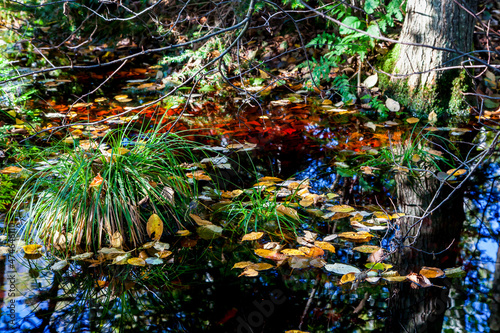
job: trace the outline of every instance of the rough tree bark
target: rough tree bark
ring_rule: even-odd
[[[474,12],[477,5],[477,0],[415,0],[407,2],[406,15],[400,37],[400,42],[424,44],[435,47],[454,49],[463,52],[468,52],[472,51],[473,39],[474,17],[463,8],[466,8]],[[443,71],[428,71],[433,69],[460,64],[461,58],[458,54],[426,47],[407,45],[401,45],[399,55],[395,65],[395,72],[401,74],[424,73],[411,75],[407,78],[409,89],[414,90],[428,88],[437,83],[439,78],[443,75]]]

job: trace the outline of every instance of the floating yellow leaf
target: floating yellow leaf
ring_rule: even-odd
[[[308,207],[312,205],[313,203],[314,205],[314,200],[306,199],[304,199],[300,201],[299,204],[304,207]]]
[[[355,273],[347,273],[341,277],[341,279],[339,283],[341,285],[347,283],[352,282],[356,280],[356,276]]]
[[[373,212],[374,217],[379,218],[386,219],[390,219],[391,217],[391,216],[384,212],[380,211],[377,211]]]
[[[265,176],[267,177],[263,177],[259,179],[259,182],[282,182],[283,180],[279,178],[275,177]]]
[[[163,223],[159,216],[156,214],[152,214],[148,220],[146,227],[146,231],[147,231],[149,237],[151,237],[155,240],[159,240],[163,232]],[[154,234],[154,237],[152,237],[152,234]]]
[[[292,208],[284,206],[285,205],[278,205],[275,210],[281,214],[285,215],[294,219],[299,220],[299,218],[298,214],[296,210]]]
[[[261,249],[257,249],[253,252],[257,255],[264,258],[274,260],[283,260],[287,258],[287,256],[274,250]]]
[[[353,250],[364,253],[373,253],[381,249],[379,248],[381,247],[369,245],[364,245],[362,246],[354,247]]]
[[[406,215],[403,213],[396,213],[392,215],[391,214],[391,219],[397,219]]]
[[[156,256],[161,259],[167,258],[168,256],[172,255],[173,252],[168,250],[164,250],[162,251],[158,251],[160,252],[156,253]]]
[[[10,166],[0,170],[1,175],[2,174],[7,174],[18,173],[22,171],[24,169],[14,166]]]
[[[186,236],[190,235],[190,231],[188,230],[178,230],[177,233],[179,236]]]
[[[350,240],[357,241],[369,241],[373,236],[373,235],[365,231],[361,231],[357,232],[344,232],[338,235],[339,237]]]
[[[443,276],[445,274],[441,269],[433,267],[422,267],[419,273],[420,274],[425,277],[430,278],[435,278]]]
[[[99,103],[104,102],[108,100],[106,97],[99,97],[101,98],[96,98],[94,101],[94,102]]]
[[[407,123],[412,124],[419,122],[420,120],[419,118],[411,117],[412,118],[407,118],[406,121]]]
[[[262,237],[263,237],[264,233],[262,232],[252,232],[243,236],[242,241],[251,241],[259,239]]]
[[[336,205],[332,207],[330,207],[326,208],[330,211],[338,213],[346,213],[351,212],[356,210],[352,207],[348,205]]]
[[[467,173],[467,170],[463,169],[451,169],[446,172],[448,175],[459,176],[464,174]]]
[[[344,218],[351,216],[349,213],[338,213],[338,212],[334,214],[330,219],[332,220],[336,220]]]
[[[239,262],[234,264],[232,268],[232,269],[236,268],[238,269],[242,269],[254,264],[255,263],[253,263],[249,261],[242,261],[244,262]]]
[[[99,172],[98,175],[94,177],[94,178],[90,184],[89,183],[89,187],[97,187],[101,185],[103,181],[103,177],[102,177]]]
[[[299,249],[304,252],[306,252],[307,251],[306,255],[310,257],[316,257],[324,255],[324,250],[318,247],[314,246],[315,247],[306,248],[308,247],[300,247]]]
[[[146,263],[144,259],[136,257],[135,257],[127,260],[127,263],[131,265],[138,266],[145,266]]]
[[[128,95],[118,95],[113,98],[117,100],[118,100],[118,101],[126,99],[128,99]]]
[[[249,268],[247,269],[246,269],[239,275],[237,276],[239,277],[243,276],[252,277],[258,276],[259,272],[253,269]]]
[[[38,254],[42,247],[42,245],[34,244],[30,244],[32,245],[26,245],[22,247],[25,253],[28,254]]]
[[[297,249],[284,249],[280,251],[282,253],[289,256],[302,256],[307,254]]]
[[[315,240],[314,245],[321,249],[326,250],[332,253],[335,253],[335,248],[331,243],[323,241],[316,241]]]

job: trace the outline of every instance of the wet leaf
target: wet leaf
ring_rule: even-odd
[[[381,249],[381,248],[377,246],[368,245],[364,245],[362,246],[354,247],[353,250],[356,251],[364,253],[370,253],[370,254],[375,252]]]
[[[467,170],[463,169],[452,169],[445,172],[449,175],[451,175],[456,177],[467,173]]]
[[[304,256],[305,254],[305,253],[297,249],[284,249],[280,251],[282,253],[289,256]]]
[[[159,216],[156,214],[152,214],[148,220],[146,227],[146,229],[148,236],[155,240],[159,240],[160,239],[163,232],[163,223]],[[151,236],[154,234],[154,237]]]
[[[167,258],[168,257],[174,253],[172,251],[164,250],[162,251],[160,251],[155,254],[158,258],[163,259]]]
[[[386,277],[381,277],[385,280],[391,282],[403,282],[407,280],[406,276],[388,276]]]
[[[326,264],[324,268],[328,271],[336,274],[343,275],[350,273],[359,273],[362,271],[358,268],[350,265],[338,263],[334,263],[336,264]]]
[[[250,269],[253,269],[257,271],[261,271],[266,270],[273,268],[274,268],[274,266],[268,263],[255,263],[257,264],[253,264],[247,267]]]
[[[0,170],[1,175],[2,174],[7,174],[18,173],[22,171],[24,169],[14,166],[10,166]]]
[[[355,241],[361,241],[359,242],[369,241],[373,236],[373,235],[365,231],[361,231],[357,232],[345,232],[338,234],[339,237],[350,240]]]
[[[326,250],[332,253],[335,253],[335,248],[331,243],[324,241],[316,241],[315,240],[314,245],[321,249]]]
[[[326,265],[326,261],[324,259],[320,258],[315,258],[310,260],[309,264],[314,267],[321,268],[325,266]]]
[[[95,176],[91,183],[90,182],[89,187],[96,187],[100,186],[103,182],[103,177],[98,172],[97,176]]]
[[[170,247],[170,245],[168,243],[156,242],[155,243],[153,246],[153,248],[161,252],[162,251],[168,250]]]
[[[424,288],[432,286],[432,284],[428,278],[420,274],[415,273],[411,273],[406,276],[408,280],[412,281],[411,288],[416,289],[420,287]]]
[[[116,257],[113,259],[112,264],[120,265],[124,265],[128,263],[128,259],[131,258],[131,254],[129,253],[124,253],[126,254],[116,256]]]
[[[251,241],[260,239],[265,234],[262,232],[250,232],[252,233],[245,234],[242,239],[242,241]]]
[[[443,276],[445,274],[441,269],[433,267],[422,267],[419,273],[421,275],[428,278],[435,278]]]
[[[193,214],[189,214],[189,215],[194,221],[194,222],[200,226],[213,225],[213,223],[207,220],[205,220],[198,216]]]
[[[302,247],[298,249],[305,253],[306,253],[306,255],[310,257],[314,257],[323,256],[324,254],[324,250],[318,247],[314,246],[312,247]]]
[[[394,266],[390,264],[380,263],[374,263],[370,262],[365,264],[365,267],[372,270],[385,270],[389,269],[393,267]]]
[[[192,233],[188,230],[178,230],[176,233],[177,235],[182,237],[190,235]]]
[[[255,264],[249,261],[242,261],[244,262],[239,262],[234,264],[232,268],[233,269],[237,268],[238,269],[242,269],[249,266]]]
[[[136,257],[135,257],[127,260],[127,263],[134,266],[145,266],[146,263],[144,259]]]
[[[259,273],[256,270],[247,268],[239,275],[237,276],[239,277],[243,276],[252,277],[258,276]]]
[[[355,211],[356,210],[352,207],[348,205],[335,205],[337,206],[328,207],[327,210],[338,213],[347,213]],[[349,216],[348,214],[347,216]]]
[[[344,275],[343,275],[340,280],[339,283],[341,285],[347,283],[352,282],[356,280],[356,276],[355,273],[348,273]]]
[[[164,261],[160,258],[156,257],[149,257],[144,260],[145,262],[146,263],[150,265],[160,265],[164,263]]]
[[[85,253],[73,256],[68,260],[83,260],[91,258],[94,254],[93,252],[87,252]]]
[[[130,150],[126,148],[122,147],[117,147],[119,148],[109,149],[107,152],[107,153],[115,155],[126,155]]]
[[[34,244],[30,244],[32,245],[26,245],[22,247],[23,249],[26,254],[35,254],[39,253],[42,248],[42,245]]]
[[[411,117],[412,118],[407,118],[406,121],[407,123],[412,124],[419,122],[420,120],[419,118]]]
[[[222,227],[211,224],[212,225],[206,225],[198,227],[196,230],[199,236],[204,239],[209,240],[219,237],[220,237],[221,233],[222,233],[223,229]]]
[[[291,268],[296,269],[301,269],[308,268],[310,265],[311,259],[310,257],[300,256],[293,256],[288,259],[288,263]]]
[[[292,208],[284,206],[285,205],[278,205],[275,210],[281,214],[282,214],[292,218],[296,220],[298,220],[300,219],[296,210]]]
[[[64,268],[68,265],[68,262],[65,260],[61,260],[50,267],[50,269],[54,271],[58,271]]]
[[[264,258],[274,260],[283,260],[287,258],[287,256],[274,250],[261,249],[257,249],[253,252],[257,255]]]
[[[275,177],[265,176],[267,177],[263,177],[258,180],[260,182],[282,182],[283,180],[279,178]]]

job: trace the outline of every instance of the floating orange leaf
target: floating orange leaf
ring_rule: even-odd
[[[251,241],[259,239],[262,237],[263,237],[264,233],[262,232],[252,232],[243,236],[242,241]]]
[[[280,251],[282,253],[289,256],[302,256],[307,254],[297,249],[284,249]]]
[[[253,252],[257,255],[264,258],[274,260],[283,260],[287,258],[287,256],[274,250],[258,249],[257,249]]]

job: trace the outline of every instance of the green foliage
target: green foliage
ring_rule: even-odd
[[[0,212],[4,212],[11,204],[13,200],[16,195],[18,186],[13,182],[12,181],[9,175],[0,174]]]
[[[146,239],[145,230],[146,222],[153,212],[158,214],[164,223],[167,231],[174,232],[183,221],[189,206],[189,202],[197,191],[196,182],[188,179],[180,162],[196,160],[191,153],[196,144],[172,134],[165,136],[156,131],[147,134],[148,138],[146,142],[138,142],[127,151],[122,146],[124,142],[129,142],[127,138],[128,130],[118,130],[108,134],[101,142],[93,142],[86,148],[76,140],[73,147],[55,147],[61,152],[55,163],[52,159],[46,161],[46,168],[30,177],[23,186],[23,193],[15,200],[21,203],[9,217],[10,221],[25,208],[28,216],[25,229],[23,230],[24,238],[32,240],[36,237],[41,239],[48,245],[52,245],[55,236],[64,234],[68,247],[79,246],[102,246],[115,232],[119,232],[128,244],[138,245]]]

